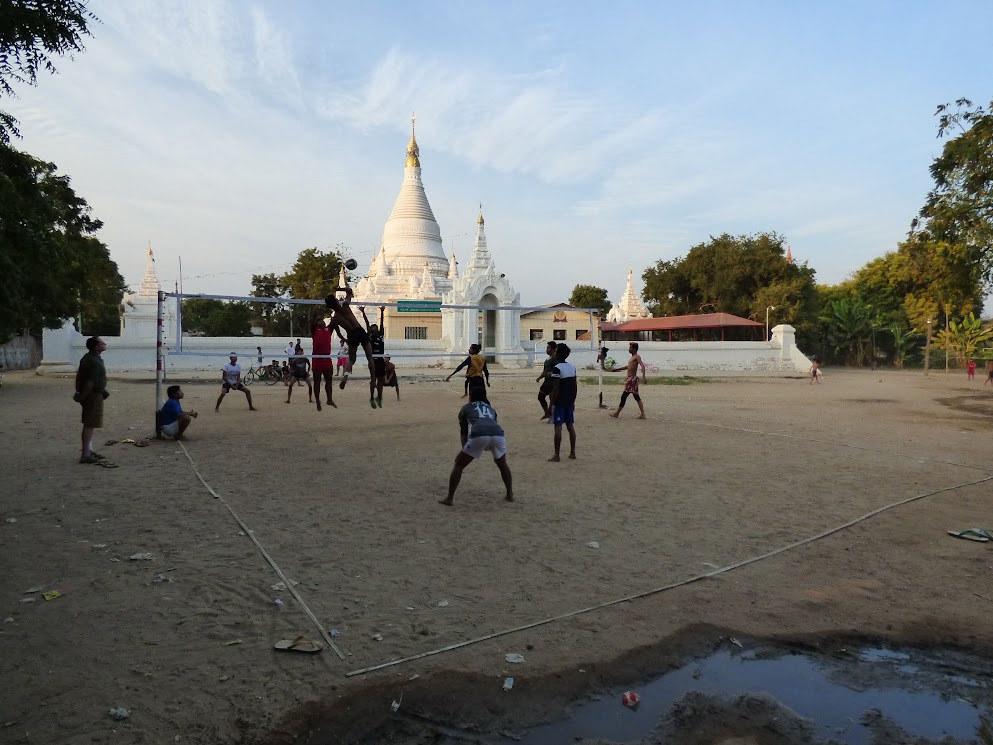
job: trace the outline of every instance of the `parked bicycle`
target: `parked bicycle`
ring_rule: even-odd
[[[259,379],[267,385],[273,385],[282,379],[281,373],[276,372],[269,366],[259,367],[252,365],[243,377],[243,381],[246,385],[250,385]]]

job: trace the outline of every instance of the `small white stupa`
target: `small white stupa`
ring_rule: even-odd
[[[611,323],[622,323],[632,319],[645,318],[650,315],[647,309],[635,293],[633,285],[633,269],[629,267],[628,273],[627,286],[619,302],[613,305],[609,311],[606,320]]]
[[[147,250],[146,269],[137,293],[124,292],[120,308],[121,327],[120,336],[125,339],[155,339],[157,335],[157,312],[158,294],[161,288],[155,269],[155,261],[153,251],[150,244]],[[164,327],[167,336],[174,334],[176,315],[176,298],[169,298],[165,301],[164,314]]]

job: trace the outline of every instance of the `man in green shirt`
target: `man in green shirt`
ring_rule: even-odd
[[[105,459],[93,451],[92,444],[93,429],[102,428],[104,401],[109,395],[106,389],[107,380],[105,367],[101,356],[107,345],[100,337],[90,337],[86,343],[88,353],[81,358],[76,376],[75,385],[76,392],[74,398],[82,407],[82,443],[80,463],[93,464]]]

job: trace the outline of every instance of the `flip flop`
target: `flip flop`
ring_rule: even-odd
[[[951,530],[947,531],[950,536],[978,542],[990,542],[990,537],[984,529],[969,529],[968,530],[956,531]]]
[[[140,439],[134,443],[136,447],[148,447],[150,443],[147,439]]]
[[[323,646],[314,642],[304,635],[301,635],[292,640],[285,639],[278,642],[274,645],[275,650],[282,651],[288,651],[308,653],[318,653],[322,650]]]
[[[105,442],[105,446],[110,446],[118,444],[118,440],[114,439],[113,440],[109,440]]]
[[[118,465],[107,460],[98,460],[95,464],[105,468],[118,468]]]

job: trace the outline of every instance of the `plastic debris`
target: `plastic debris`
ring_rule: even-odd
[[[152,583],[170,582],[173,580],[163,574],[159,574],[152,578]]]
[[[36,585],[28,588],[24,593],[26,594],[37,593],[42,591],[43,587],[42,585]]]
[[[4,619],[3,623],[12,623],[14,622],[14,618],[12,617],[8,617]]]
[[[504,680],[503,686],[503,691],[509,691],[513,688],[514,682],[514,677],[509,677]]]
[[[383,638],[382,634],[377,633],[372,636],[372,639],[378,642],[382,642]]]
[[[131,716],[131,711],[122,706],[108,710],[109,716],[118,721],[126,719]]]
[[[222,675],[217,679],[221,682],[225,682],[230,679],[230,676],[226,675]]]
[[[108,544],[94,544],[90,547],[98,549],[106,548]]]
[[[622,696],[622,704],[627,707],[633,709],[637,708],[637,707],[640,702],[640,697],[635,691],[627,691]]]
[[[593,549],[599,549],[600,547],[599,543],[595,541],[592,541],[587,543],[586,542],[586,546]]]
[[[143,560],[152,560],[153,558],[152,553],[137,553],[130,556],[130,560],[136,560],[134,561]]]
[[[394,714],[395,713],[399,710],[400,706],[400,701],[394,700],[391,704],[391,710]]]
[[[331,638],[336,638],[340,637],[341,633],[339,630],[335,629],[331,629],[330,634]]]
[[[236,640],[232,640],[225,643],[225,646],[228,646],[239,645],[243,643],[243,639],[234,639]]]
[[[34,603],[37,599],[33,597],[28,597],[26,598],[22,598],[18,601],[21,603]]]
[[[505,660],[507,663],[516,664],[524,663],[527,660],[521,655],[516,653],[512,653],[505,656]]]
[[[16,523],[17,521],[17,519],[12,517],[5,520],[8,523]]]
[[[277,598],[274,600],[274,604],[278,606],[283,606],[284,604],[282,600],[283,599]]]
[[[283,591],[287,589],[286,584],[282,581],[281,581],[271,586],[271,589],[277,591]],[[291,579],[290,584],[291,587],[296,586],[300,583]]]
[[[405,614],[410,614],[415,610],[414,607],[405,607]]]
[[[739,647],[743,648],[743,646],[741,642],[736,639],[730,636],[729,640],[731,643]]]
[[[50,601],[62,597],[62,593],[58,590],[53,590],[43,593],[43,597],[46,601]]]
[[[450,605],[449,601],[445,600],[440,600],[436,603],[438,607],[447,607]]]

